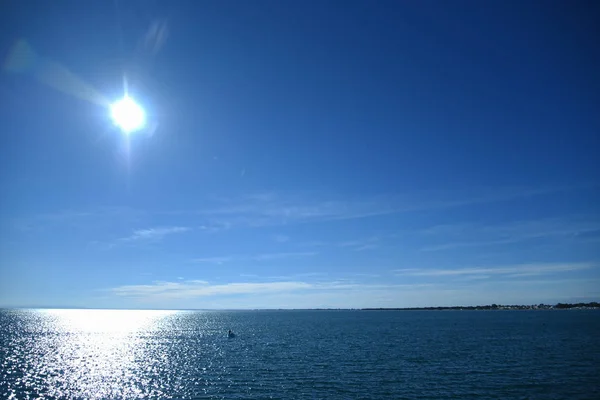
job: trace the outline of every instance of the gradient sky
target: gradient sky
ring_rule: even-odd
[[[0,306],[202,308],[389,307],[591,301],[600,299],[600,92],[599,3],[591,1],[122,1],[10,1],[2,2],[0,106]],[[123,95],[123,73],[127,74],[130,92],[148,111],[151,127],[127,138],[112,126],[107,108],[92,101],[99,97],[116,100]],[[30,49],[26,59],[16,57],[15,49]]]

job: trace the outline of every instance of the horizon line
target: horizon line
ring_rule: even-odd
[[[600,300],[594,301],[570,303],[563,303],[559,302],[554,304],[546,303],[514,304],[505,304],[497,303],[473,305],[433,306],[407,307],[325,307],[299,308],[287,308],[283,307],[279,308],[181,308],[177,309],[171,308],[127,308],[105,307],[80,307],[58,306],[49,307],[21,306],[5,307],[7,306],[0,306],[0,310],[95,310],[99,311],[103,310],[120,311],[309,311],[332,310],[348,311],[363,310],[416,310],[439,309],[464,308],[491,307],[495,305],[498,307],[524,307],[537,306],[541,305],[554,307],[558,305],[585,305],[594,303],[599,304]]]

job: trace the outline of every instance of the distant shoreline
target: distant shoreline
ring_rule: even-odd
[[[369,311],[432,311],[455,310],[535,310],[555,310],[578,309],[600,309],[600,303],[596,302],[592,302],[588,303],[577,303],[573,304],[567,303],[559,303],[555,305],[540,304],[536,305],[500,305],[494,304],[490,305],[468,306],[451,306],[429,307],[394,308],[363,308],[360,310]]]

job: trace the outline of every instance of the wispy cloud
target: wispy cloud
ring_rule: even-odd
[[[217,257],[212,257],[196,258],[191,261],[198,263],[215,264],[221,264],[233,261],[235,259],[237,259],[233,256],[215,256]]]
[[[593,263],[540,263],[538,264],[523,264],[507,266],[491,267],[457,268],[459,269],[421,269],[415,268],[401,269],[393,270],[397,275],[404,276],[438,277],[467,276],[474,278],[476,276],[483,277],[503,275],[511,277],[527,276],[542,275],[582,270],[591,268],[595,266]]]
[[[368,238],[359,240],[345,241],[337,244],[339,247],[348,248],[354,251],[362,251],[374,249],[379,247],[380,237],[370,237]]]
[[[373,278],[378,278],[382,276],[380,274],[364,273],[355,273],[351,275],[356,277]]]
[[[277,276],[271,276],[264,278],[270,281],[279,281],[294,280],[310,278],[315,278],[317,279],[325,277],[328,275],[326,272],[303,272],[305,273],[300,273],[285,275],[286,276],[281,275]]]
[[[282,243],[288,242],[290,239],[290,237],[286,235],[279,234],[273,236],[273,239],[275,242]]]
[[[162,240],[166,236],[186,232],[192,229],[188,227],[178,226],[174,226],[172,227],[159,227],[144,229],[140,229],[136,230],[129,236],[122,238],[121,241],[129,242],[132,241],[138,241],[142,240],[146,241],[155,240]]]
[[[308,282],[299,280],[256,282],[237,282],[222,284],[214,284],[201,280],[192,280],[181,282],[157,281],[143,285],[127,285],[109,289],[114,295],[125,297],[163,299],[173,298],[178,299],[185,299],[201,297],[236,295],[244,294],[261,295],[284,292],[289,293],[295,292],[340,291],[350,291],[355,289],[382,290],[414,289],[426,287],[431,287],[431,284],[361,284],[340,280],[325,282]]]
[[[144,38],[144,48],[154,55],[158,53],[165,43],[168,37],[169,31],[168,24],[166,20],[155,20],[150,26]]]
[[[137,285],[123,286],[112,289],[112,292],[120,296],[135,297],[141,297],[150,295],[155,296],[184,298],[208,296],[240,294],[284,292],[303,290],[326,289],[346,289],[350,287],[349,285],[316,284],[299,281],[255,282],[230,283],[226,284],[213,284],[203,281],[171,282],[156,281],[149,285]]]
[[[381,236],[371,236],[366,238],[357,239],[341,241],[315,241],[303,242],[296,244],[300,247],[309,248],[320,248],[324,247],[348,249],[354,251],[362,251],[375,249],[381,246],[383,239]],[[388,238],[398,236],[396,235],[384,235]]]
[[[319,254],[316,252],[281,252],[277,253],[265,253],[253,255],[233,255],[210,257],[196,258],[191,261],[198,263],[220,264],[232,262],[249,261],[266,261],[282,259],[313,256]]]
[[[517,243],[533,240],[550,239],[561,239],[584,240],[600,231],[600,221],[592,216],[573,216],[567,217],[522,221],[493,225],[476,225],[472,224],[440,225],[425,229],[419,233],[439,243],[423,246],[421,251],[439,251],[460,248],[490,246]],[[443,244],[438,242],[444,240]]]
[[[330,243],[325,241],[309,241],[305,242],[301,242],[297,244],[297,246],[305,248],[309,248],[322,247],[330,245]]]
[[[317,254],[316,252],[283,252],[279,253],[269,253],[256,255],[252,259],[259,261],[272,260],[300,257],[313,256]]]
[[[551,303],[584,296],[592,300],[598,296],[598,279],[557,279],[546,278],[529,280],[518,280],[500,279],[492,281],[486,280],[476,280],[460,285],[444,283],[375,283],[371,284],[351,282],[340,280],[309,282],[301,279],[277,281],[236,282],[217,284],[199,280],[179,281],[156,281],[149,284],[119,286],[108,290],[115,303],[121,305],[166,308],[292,308],[337,307],[347,308],[358,307],[408,307],[470,305],[498,303],[507,304],[524,304]]]
[[[221,231],[239,227],[259,227],[358,219],[427,210],[439,210],[457,207],[547,196],[562,192],[595,188],[599,185],[584,184],[567,186],[483,188],[412,192],[403,194],[395,194],[345,197],[311,193],[283,193],[269,192],[225,198],[210,197],[198,200],[202,205],[200,209],[150,211],[116,207],[91,210],[71,210],[56,213],[18,218],[13,225],[23,229],[38,229],[45,226],[77,227],[81,228],[103,226],[130,226],[134,223],[149,223],[156,217],[172,217],[171,223],[178,225],[184,221],[192,221],[206,231]],[[285,241],[284,235],[280,235],[278,240]]]
[[[195,213],[207,219],[213,224],[224,224],[229,227],[243,226],[250,227],[283,225],[287,224],[357,219],[424,210],[439,209],[507,201],[549,195],[555,193],[589,188],[591,185],[565,186],[495,188],[482,188],[477,190],[435,191],[423,192],[400,195],[398,194],[338,199],[312,195],[286,194],[272,192],[218,200],[219,206],[203,208]]]
[[[37,231],[47,229],[55,230],[59,229],[79,230],[92,228],[121,226],[139,222],[148,216],[146,212],[126,207],[100,207],[100,208],[81,210],[63,210],[52,213],[46,213],[27,216],[15,217],[13,221],[15,229],[29,231]]]

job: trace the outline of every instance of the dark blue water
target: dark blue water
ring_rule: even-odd
[[[163,398],[392,399],[411,398],[600,399],[600,312],[591,310],[547,311],[301,311],[181,312],[71,310],[54,311],[0,310],[0,398]],[[227,329],[235,330],[237,337],[228,340]]]

